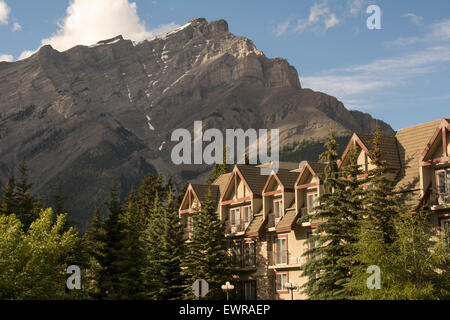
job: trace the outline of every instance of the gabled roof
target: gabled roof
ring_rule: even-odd
[[[386,161],[387,167],[391,169],[400,170],[401,168],[401,162],[399,158],[399,154],[397,141],[395,137],[391,136],[382,136],[381,141],[382,160]],[[339,164],[340,167],[344,162],[352,144],[353,144],[354,140],[368,156],[374,150],[373,141],[374,135],[370,134],[354,133],[350,140],[344,153]]]
[[[211,199],[214,200],[218,200],[220,195],[219,188],[219,186],[215,185],[195,184],[191,184],[192,188],[200,203],[202,203],[207,200],[209,194],[211,195]]]
[[[232,174],[231,172],[229,173],[220,175],[212,184],[213,185],[217,185],[219,188],[220,196],[221,194],[222,196],[225,191],[229,180]]]
[[[397,190],[412,190],[420,188],[420,171],[419,169],[420,159],[423,152],[434,133],[436,129],[439,125],[441,120],[436,120],[430,122],[399,130],[396,135],[399,146],[399,155],[403,170],[401,177],[397,184]]]
[[[294,185],[295,186],[299,185],[300,182],[303,176],[308,172],[313,176],[315,176],[322,180],[325,168],[327,164],[326,163],[312,162],[305,162],[303,168],[298,176]]]
[[[271,180],[272,179],[276,179],[276,181],[280,183],[284,189],[294,189],[295,185],[295,183],[299,174],[298,172],[291,172],[290,170],[286,169],[279,169],[277,173],[272,173],[267,180],[265,185],[263,189],[263,193],[268,191],[265,189],[267,189]]]
[[[261,175],[261,168],[259,167],[248,165],[235,165],[241,174],[251,191],[255,195],[261,195],[268,177],[265,175]]]
[[[436,146],[436,143],[439,137],[441,138],[441,143],[444,143],[444,139],[446,144],[447,143],[447,139],[445,135],[447,134],[447,130],[450,130],[450,124],[448,120],[446,119],[442,119],[429,142],[427,144],[424,151],[423,152],[421,157],[421,161],[424,161],[429,159],[429,157],[434,150],[433,151],[433,146]],[[445,145],[445,147],[443,146],[442,150],[445,155],[446,157],[447,155],[447,150]]]

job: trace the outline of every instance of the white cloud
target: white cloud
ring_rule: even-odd
[[[4,0],[0,0],[0,24],[8,24],[8,20],[10,12],[10,9],[7,4]]]
[[[13,60],[14,59],[12,55],[2,54],[0,54],[0,62],[6,61],[7,62],[12,62]]]
[[[432,73],[441,69],[443,64],[450,63],[450,45],[446,46],[436,46],[402,56],[399,56],[387,59],[379,59],[367,64],[353,66],[346,68],[333,69],[310,76],[306,76],[302,77],[302,83],[303,87],[325,92],[340,99],[346,104],[352,106],[358,101],[358,108],[363,109],[372,104],[370,98],[375,90],[399,87],[406,84],[410,81],[415,81],[418,77]]]
[[[363,0],[350,0],[349,3],[349,11],[351,15],[356,15],[360,13],[364,2]]]
[[[22,30],[22,26],[17,22],[16,21],[13,25],[13,27],[12,31],[14,32]]]
[[[137,8],[135,3],[127,0],[71,0],[67,10],[67,14],[58,24],[58,29],[52,36],[41,41],[41,45],[50,45],[54,48],[60,51],[64,51],[78,45],[91,45],[97,43],[98,41],[108,39],[120,35],[127,39],[135,41],[139,41],[150,38],[156,34],[174,29],[178,26],[173,23],[160,26],[153,30],[148,29],[144,21],[141,21],[137,13]],[[21,55],[19,59],[29,56],[30,51],[24,51]]]
[[[295,32],[302,32],[311,27],[316,27],[321,24],[327,29],[334,27],[341,22],[340,21],[335,14],[331,12],[329,8],[326,4],[326,2],[321,3],[316,3],[311,7],[310,12],[308,19],[299,19],[295,28],[294,29]]]
[[[392,45],[405,46],[420,43],[428,43],[446,41],[450,40],[450,19],[446,19],[439,22],[425,27],[426,32],[423,36],[407,37],[400,37],[393,41],[387,43],[387,45]]]
[[[281,36],[286,33],[287,30],[291,22],[291,20],[289,19],[284,22],[278,25],[275,31],[275,35],[278,37]]]
[[[402,16],[408,18],[411,22],[412,23],[416,25],[420,25],[423,18],[413,13],[407,13]]]

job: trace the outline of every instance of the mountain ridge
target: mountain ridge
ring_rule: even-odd
[[[64,193],[71,196],[67,208],[72,210],[77,221],[84,222],[95,206],[107,201],[111,181],[117,176],[122,186],[122,196],[146,174],[160,172],[166,175],[173,175],[175,183],[180,184],[187,175],[200,182],[207,174],[208,166],[173,165],[170,160],[170,151],[174,144],[170,139],[171,132],[180,127],[192,131],[194,120],[202,120],[205,128],[280,129],[280,141],[284,144],[309,138],[322,138],[327,135],[330,125],[342,136],[353,131],[372,132],[377,121],[367,114],[347,110],[339,100],[326,94],[302,88],[297,70],[282,58],[267,58],[249,39],[230,34],[226,20],[208,22],[202,18],[196,18],[176,30],[139,42],[124,39],[121,35],[90,46],[76,46],[64,52],[45,46],[29,58],[11,63],[0,63],[0,181],[4,182],[14,168],[24,161],[30,166],[31,180],[35,181],[34,192],[43,193],[47,201],[51,201],[51,195],[61,183]],[[378,120],[385,134],[394,134],[392,127]]]

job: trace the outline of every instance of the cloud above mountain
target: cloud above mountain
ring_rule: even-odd
[[[6,2],[4,0],[0,0],[0,24],[8,24],[9,15],[10,13],[10,9]]]
[[[91,45],[103,40],[120,35],[127,39],[135,41],[139,41],[150,38],[156,34],[168,31],[178,27],[174,22],[159,26],[154,29],[150,29],[138,16],[136,3],[125,0],[71,0],[70,4],[66,11],[66,16],[58,22],[58,26],[56,32],[49,37],[42,40],[41,45],[50,45],[54,48],[60,51],[64,51],[78,45]],[[34,51],[25,51],[20,55],[19,59],[23,59],[31,55]]]

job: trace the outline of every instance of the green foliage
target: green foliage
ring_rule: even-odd
[[[166,201],[162,203],[158,196],[155,199],[153,209],[147,226],[143,233],[142,238],[145,250],[145,266],[143,270],[144,279],[147,290],[147,296],[151,299],[161,299],[165,300],[176,299],[181,299],[185,291],[184,278],[182,274],[181,265],[185,251],[185,245],[183,237],[183,232],[178,213],[179,203],[174,199],[172,191],[170,190]]]
[[[435,238],[430,228],[429,212],[423,209],[413,214],[407,211],[396,217],[393,223],[396,235],[395,241],[389,243],[385,243],[385,234],[383,230],[377,227],[374,220],[366,219],[362,225],[357,246],[357,258],[361,263],[354,271],[354,276],[349,285],[354,293],[353,299],[381,299],[385,300],[402,299],[450,299],[450,279],[449,275],[450,255],[443,238]],[[381,270],[381,288],[377,290],[369,290],[366,285],[367,274],[366,270],[369,265],[378,265]]]
[[[353,147],[350,152],[350,165],[343,169],[343,178],[340,175],[337,163],[339,157],[336,150],[337,146],[334,133],[331,131],[326,145],[327,151],[321,155],[321,159],[327,162],[324,179],[324,187],[325,193],[319,197],[320,204],[316,212],[308,219],[321,222],[312,237],[307,240],[311,248],[303,255],[310,258],[302,267],[303,275],[308,277],[308,281],[302,287],[305,293],[312,299],[343,299],[349,295],[347,284],[351,278],[351,267],[357,263],[353,256],[353,245],[357,240],[356,236],[358,228],[358,223],[361,218],[363,205],[362,198],[363,192],[362,181],[357,178],[362,173],[358,167],[356,151]]]
[[[72,228],[64,232],[66,220],[66,215],[62,214],[57,216],[55,222],[52,209],[42,210],[37,219],[36,219],[25,232],[22,223],[14,214],[0,216],[0,299],[60,299],[71,298],[70,294],[66,292],[66,275],[65,271],[71,260],[71,256],[79,241],[77,234]]]
[[[221,288],[223,284],[231,279],[230,263],[224,231],[224,227],[216,212],[215,200],[209,195],[207,200],[202,203],[200,212],[194,216],[195,222],[195,228],[190,242],[187,246],[187,252],[184,264],[187,282],[190,286],[196,279],[205,279],[209,284],[209,292],[205,299],[211,300],[220,299],[224,299],[225,295]],[[191,299],[196,299],[190,291],[188,297]]]
[[[213,167],[213,169],[209,178],[207,179],[206,184],[212,184],[216,179],[222,175],[227,173],[230,172],[230,165],[226,163],[227,151],[225,146],[224,148],[223,155],[223,159],[222,163],[215,163]],[[246,153],[245,158],[247,164],[248,162],[248,158]]]

